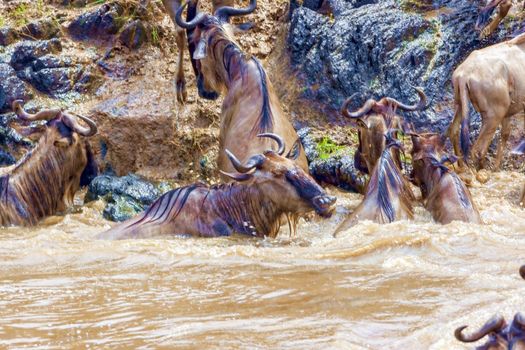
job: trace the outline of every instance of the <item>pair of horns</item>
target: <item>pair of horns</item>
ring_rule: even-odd
[[[491,333],[495,333],[499,332],[506,326],[506,322],[502,315],[497,315],[492,318],[476,332],[468,336],[463,334],[463,330],[469,326],[462,326],[456,329],[454,334],[456,338],[460,341],[465,342],[475,342],[481,339],[487,335]]]
[[[228,22],[231,17],[238,16],[242,16],[247,15],[256,10],[257,4],[257,0],[250,0],[249,7],[237,9],[233,7],[228,6],[224,6],[220,7],[215,11],[214,16],[218,18],[222,22]],[[182,6],[177,10],[175,19],[177,24],[182,28],[189,30],[192,30],[204,21],[207,16],[202,13],[198,13],[192,21],[186,22],[182,17],[182,13],[187,5],[189,1]]]
[[[358,93],[354,94],[345,101],[342,107],[341,112],[343,115],[349,118],[360,118],[367,114],[378,103],[372,99],[367,100],[361,108],[356,111],[352,112],[349,111],[348,108],[354,98],[355,98],[357,94]],[[388,97],[384,99],[389,103],[395,106],[400,109],[407,111],[416,111],[425,109],[427,106],[427,97],[423,90],[417,87],[413,87],[416,91],[419,96],[419,103],[412,105],[408,105],[401,102],[393,98]]]
[[[221,171],[221,173],[225,174],[226,176],[233,177],[238,180],[242,181],[247,179],[251,176],[250,172],[259,167],[265,162],[266,158],[263,154],[258,154],[253,156],[244,164],[230,151],[226,149],[225,151],[232,164],[236,170],[241,174],[239,175],[235,175],[227,173]],[[284,154],[286,145],[284,141],[281,137],[276,134],[270,133],[264,133],[257,135],[257,137],[264,138],[269,138],[273,140],[277,143],[278,147],[277,153],[281,156]]]
[[[62,121],[70,128],[80,135],[87,137],[95,135],[98,129],[94,121],[86,117],[78,115],[74,116],[63,112],[59,109],[46,109],[34,114],[30,114],[23,109],[23,100],[15,100],[12,104],[12,109],[21,120],[33,122],[33,121],[50,120],[55,118],[60,115],[62,115]],[[76,117],[84,121],[89,127],[84,127],[79,124]]]

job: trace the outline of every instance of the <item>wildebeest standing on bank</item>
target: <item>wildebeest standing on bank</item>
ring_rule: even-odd
[[[183,28],[177,26],[175,18],[176,12],[181,6],[181,0],[162,0],[164,7],[168,13],[176,28],[176,40],[178,51],[178,66],[176,76],[176,84],[177,98],[180,103],[185,102],[187,98],[186,83],[184,75],[184,56],[186,36]],[[235,0],[212,0],[213,11],[220,6],[233,6]],[[200,96],[204,98],[208,96]]]
[[[484,38],[490,35],[495,31],[502,20],[506,17],[512,6],[512,0],[487,0],[486,6],[481,9],[476,25],[476,30],[481,30],[480,37]],[[490,18],[496,8],[498,8],[498,13],[491,22],[487,25]],[[525,7],[525,1],[524,4]]]
[[[207,237],[228,236],[235,232],[252,236],[262,237],[266,236],[275,237],[279,231],[280,221],[283,215],[297,216],[314,210],[323,217],[331,216],[336,198],[328,195],[316,181],[296,163],[297,152],[284,157],[285,147],[284,141],[275,134],[262,134],[258,136],[277,140],[278,152],[268,150],[263,153],[252,156],[247,162],[243,163],[227,150],[228,155],[237,173],[223,173],[237,182],[210,187],[203,184],[196,184],[168,192],[161,197],[146,211],[140,215],[123,223],[104,233],[100,234],[99,238],[110,239],[147,238],[152,236],[182,234]]]
[[[378,101],[370,99],[357,111],[351,112],[348,108],[352,101],[355,95],[352,96],[346,100],[341,109],[341,113],[345,116],[356,120],[358,128],[359,145],[354,157],[356,168],[363,172],[368,174],[375,166],[382,153],[385,148],[385,135],[389,129],[406,129],[406,124],[399,115],[395,114],[397,110],[412,111],[419,111],[425,108],[427,99],[423,90],[416,88],[418,94],[420,99],[418,103],[414,105],[407,105],[389,97],[385,97]],[[400,155],[398,150],[394,148],[394,161],[401,167]]]
[[[457,339],[462,342],[475,342],[483,338],[488,335],[489,337],[486,343],[476,348],[478,350],[525,350],[525,316],[521,313],[517,313],[514,317],[513,322],[509,325],[502,316],[498,315],[495,316],[483,325],[479,330],[468,336],[463,334],[463,332],[468,326],[462,326],[456,329],[454,334]],[[525,279],[525,265],[520,268],[520,274],[523,279]]]
[[[469,156],[470,145],[469,124],[469,100],[480,114],[482,121],[482,127],[479,135],[470,153],[476,166],[483,168],[489,146],[493,139],[497,128],[501,125],[501,139],[498,145],[495,168],[500,169],[504,149],[510,135],[510,117],[523,111],[523,104],[525,100],[525,34],[521,34],[513,39],[482,49],[472,52],[468,57],[455,71],[452,78],[454,87],[455,103],[455,115],[448,132],[456,155],[467,160]],[[460,165],[465,164],[460,161]]]
[[[397,140],[394,134],[398,131],[389,131],[386,136],[386,145],[384,150],[374,168],[367,186],[364,200],[362,202],[349,217],[344,220],[335,231],[335,235],[356,225],[359,221],[368,220],[374,221],[378,223],[390,223],[397,220],[409,219],[413,219],[413,202],[415,198],[408,182],[403,175],[400,168],[394,160],[393,153],[394,148],[398,149],[402,147],[401,143]]]
[[[447,224],[453,221],[460,221],[476,223],[481,223],[481,217],[472,199],[470,192],[460,178],[444,164],[448,162],[454,163],[458,158],[446,155],[444,140],[441,135],[433,133],[425,133],[421,134],[411,133],[413,146],[412,150],[413,178],[416,185],[420,187],[424,202],[425,207],[432,215],[434,220],[442,224]]]
[[[228,20],[231,16],[248,14],[256,9],[256,0],[251,0],[249,6],[244,9],[236,9],[229,7],[219,7],[213,16],[208,14],[198,13],[194,19],[187,23],[181,18],[184,6],[179,9],[176,16],[176,20],[179,26],[193,31],[190,40],[195,46],[195,67],[208,86],[218,93],[227,91],[222,105],[221,116],[219,154],[218,165],[219,169],[228,172],[235,171],[224,150],[228,149],[235,153],[244,163],[252,154],[264,152],[268,147],[268,141],[256,138],[256,134],[269,132],[277,134],[282,137],[287,145],[292,145],[298,139],[298,135],[284,112],[262,65],[256,58],[246,55],[234,40]],[[297,162],[304,170],[308,170],[307,160],[301,145]],[[189,7],[188,11],[193,13],[197,9]]]
[[[14,225],[23,226],[35,225],[43,218],[66,210],[73,202],[74,195],[81,185],[87,184],[85,180],[87,176],[96,174],[97,170],[88,143],[80,137],[89,137],[94,135],[97,131],[96,123],[85,117],[77,116],[89,126],[85,128],[79,124],[76,117],[66,112],[56,109],[43,110],[36,114],[29,114],[22,109],[22,101],[16,100],[13,104],[13,109],[19,118],[26,121],[47,120],[47,126],[36,147],[13,166],[0,170],[0,226]]]

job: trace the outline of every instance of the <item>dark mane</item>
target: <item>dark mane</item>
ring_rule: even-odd
[[[260,79],[259,83],[262,99],[262,108],[257,122],[252,129],[252,133],[255,134],[270,132],[273,130],[273,115],[271,109],[267,78],[264,68],[258,59],[254,57],[248,59],[242,50],[233,42],[223,35],[222,34],[213,44],[213,48],[212,53],[216,54],[216,46],[221,42],[226,41],[227,43],[224,48],[223,53],[222,62],[224,70],[227,72],[228,79],[230,82],[237,71],[236,69],[240,69],[242,79],[244,80],[248,71],[248,67],[247,62],[250,60],[254,62],[258,70]],[[209,40],[211,41],[216,37],[211,34]],[[238,63],[239,67],[236,67],[234,63]],[[217,60],[216,56],[213,57]]]

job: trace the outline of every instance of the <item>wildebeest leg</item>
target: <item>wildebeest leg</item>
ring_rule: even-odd
[[[498,126],[502,123],[503,119],[505,116],[505,111],[498,111],[498,108],[494,107],[491,111],[485,112],[481,112],[482,118],[482,127],[478,138],[473,146],[471,154],[475,164],[474,163],[475,167],[480,168],[485,168],[485,158],[487,154],[489,146],[493,139]]]
[[[181,5],[181,0],[162,0],[164,6],[176,28],[176,38],[177,46],[179,51],[178,56],[178,66],[176,78],[176,83],[177,99],[179,103],[184,103],[187,98],[186,86],[184,74],[184,69],[183,64],[184,60],[185,40],[185,31],[176,24],[175,16],[178,9]]]
[[[501,139],[498,146],[496,159],[495,164],[495,170],[500,170],[504,152],[510,135],[511,130],[510,129],[510,122],[511,120],[509,116],[508,116],[503,119],[502,123],[501,132]]]
[[[459,156],[458,163],[459,167],[463,170],[465,167],[465,163],[461,157],[462,153],[460,145],[460,130],[462,118],[461,115],[462,111],[461,110],[461,106],[457,103],[453,121],[450,126],[447,132],[452,144],[454,151],[455,155]]]
[[[499,7],[497,16],[493,19],[489,25],[484,28],[480,34],[480,38],[485,38],[492,34],[497,28],[500,23],[507,15],[509,11],[512,6],[512,0],[505,0],[499,4]]]

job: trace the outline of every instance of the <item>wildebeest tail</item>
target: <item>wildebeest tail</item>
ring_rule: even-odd
[[[478,17],[475,28],[476,30],[480,30],[485,27],[488,23],[494,11],[502,0],[491,0],[486,6],[481,9],[479,14]]]
[[[469,126],[470,122],[469,117],[469,97],[468,84],[464,81],[461,80],[458,87],[459,93],[459,103],[458,108],[460,109],[458,114],[455,116],[461,118],[460,145],[464,161],[468,160],[470,147],[470,135]]]

